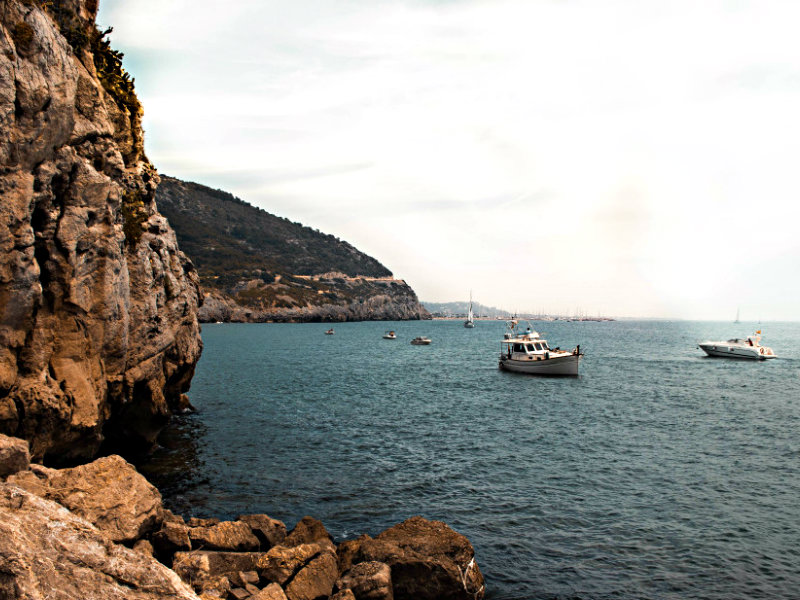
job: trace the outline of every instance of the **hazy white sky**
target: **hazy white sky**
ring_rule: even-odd
[[[732,319],[740,306],[742,320],[800,319],[800,253],[798,179],[800,163],[800,3],[771,1],[527,0],[453,1],[298,0],[101,0],[100,25],[113,25],[112,44],[123,51],[145,108],[146,150],[160,172],[224,189],[267,210],[344,238],[382,262],[428,301],[466,299],[472,287],[477,301],[510,309],[631,316]]]

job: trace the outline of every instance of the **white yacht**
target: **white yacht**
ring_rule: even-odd
[[[391,330],[388,331],[387,330],[383,336],[383,339],[388,339],[393,340],[397,339],[397,337],[395,331]]]
[[[472,297],[472,293],[470,290],[470,301],[468,315],[467,319],[464,322],[464,328],[473,328],[475,327],[473,311]]]
[[[706,341],[699,344],[699,346],[708,356],[717,357],[762,360],[778,357],[771,348],[761,345],[761,330],[757,330],[755,334],[744,339],[735,338],[724,341]]]
[[[507,321],[505,337],[501,342],[501,351],[498,368],[505,370],[536,375],[560,375],[577,376],[581,357],[580,345],[570,351],[557,348],[550,348],[547,341],[543,339],[528,325],[526,330],[522,330],[517,320]]]

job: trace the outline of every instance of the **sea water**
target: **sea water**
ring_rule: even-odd
[[[364,533],[375,534],[415,514],[443,521],[471,540],[491,599],[566,598],[676,599],[799,598],[800,589],[800,324],[633,321],[599,322],[532,322],[553,347],[571,348],[579,343],[585,354],[579,378],[545,378],[502,372],[497,367],[503,323],[482,320],[470,331],[460,321],[337,323],[334,336],[324,336],[327,324],[204,324],[204,351],[189,393],[198,413],[176,419],[161,438],[162,448],[141,468],[163,491],[167,505],[183,515],[233,517],[243,513],[266,513],[292,526],[306,514],[319,518],[338,541]],[[696,346],[699,341],[746,336],[759,327],[780,358],[761,362],[707,358]],[[432,337],[432,346],[412,346],[408,342],[418,334]],[[397,332],[398,340],[381,339],[389,327]]]

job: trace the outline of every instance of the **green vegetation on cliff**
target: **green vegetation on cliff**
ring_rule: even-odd
[[[159,208],[173,226],[182,249],[195,264],[205,293],[205,301],[200,314],[201,321],[324,321],[413,319],[428,318],[428,314],[419,304],[415,293],[405,282],[393,279],[390,271],[376,260],[360,252],[347,242],[261,210],[225,192],[163,176],[155,198]]]
[[[233,285],[241,278],[263,279],[267,283],[272,283],[275,274],[314,275],[335,271],[350,276],[389,277],[392,273],[376,260],[360,252],[351,245],[335,237],[271,214],[247,203],[226,192],[162,175],[156,198],[159,208],[174,227],[182,250],[192,259],[200,274],[204,285],[221,288]]]

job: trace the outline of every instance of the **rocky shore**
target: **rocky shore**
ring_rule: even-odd
[[[216,600],[480,600],[484,595],[484,582],[469,541],[443,523],[415,516],[372,537],[366,535],[336,543],[320,521],[306,516],[289,531],[283,522],[264,514],[240,515],[234,522],[194,516],[185,519],[164,508],[159,492],[122,457],[111,455],[74,468],[53,469],[30,463],[28,444],[23,440],[0,435],[0,597],[6,599],[128,598],[145,599],[168,598]]]

